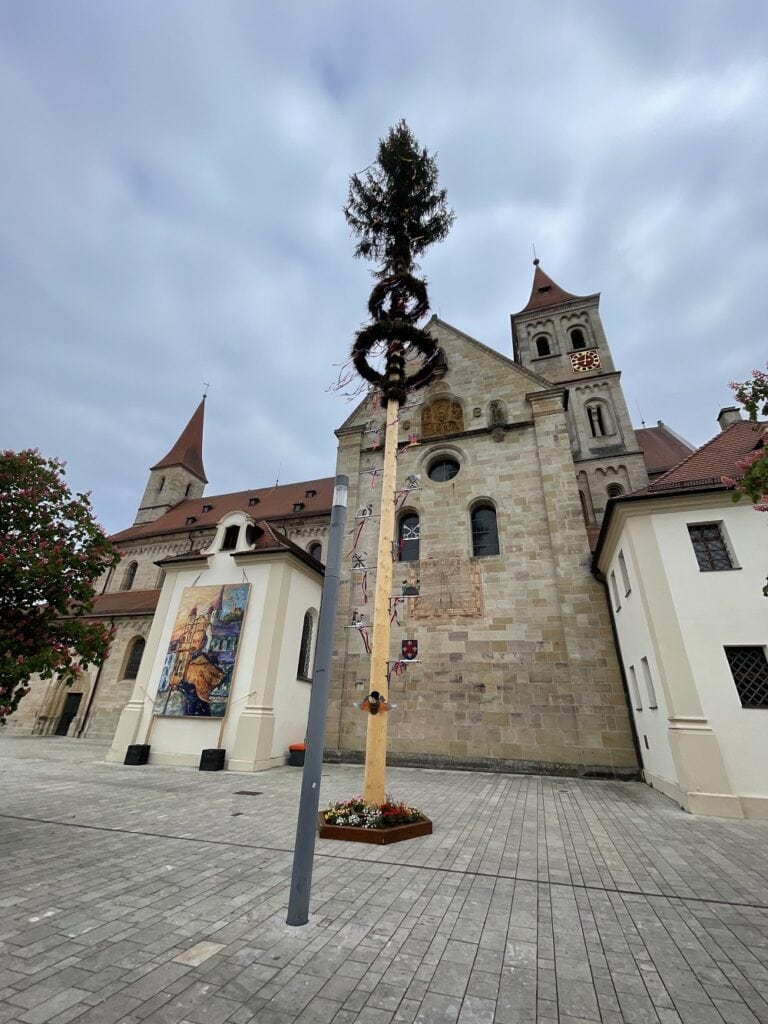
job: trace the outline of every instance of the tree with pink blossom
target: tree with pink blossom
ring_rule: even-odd
[[[94,583],[103,572],[117,563],[120,557],[94,518],[88,494],[73,493],[64,481],[64,463],[54,458],[46,458],[34,450],[0,452],[0,724],[4,724],[29,689],[29,679],[35,674],[47,679],[55,675],[70,685],[82,669],[102,663],[108,654],[111,637],[110,629],[87,617],[94,607]]]

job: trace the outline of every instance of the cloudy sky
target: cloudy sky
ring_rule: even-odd
[[[335,428],[351,410],[329,387],[364,316],[371,278],[358,260],[341,211],[349,174],[369,164],[387,127],[404,116],[421,142],[436,154],[457,220],[450,237],[424,260],[434,309],[442,318],[505,354],[511,354],[508,314],[525,306],[531,286],[533,242],[548,274],[574,294],[602,291],[601,313],[635,423],[663,421],[696,444],[716,433],[715,414],[732,400],[726,383],[765,363],[768,250],[768,7],[763,0],[548,0],[544,4],[506,0],[390,0],[385,4],[338,0],[268,3],[264,0],[0,0],[0,444],[9,448],[35,447],[68,460],[70,484],[91,491],[98,516],[110,531],[130,525],[151,464],[167,452],[210,381],[204,448],[211,493],[333,474]]]

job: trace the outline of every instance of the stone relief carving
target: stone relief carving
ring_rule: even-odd
[[[422,412],[422,419],[421,434],[422,438],[430,437],[461,432],[464,430],[463,412],[460,403],[448,399],[438,399]]]

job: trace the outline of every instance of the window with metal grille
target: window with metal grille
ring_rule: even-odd
[[[136,679],[145,647],[145,639],[141,637],[137,637],[133,640],[123,676],[124,679]]]
[[[313,624],[312,613],[308,611],[304,616],[297,673],[298,678],[306,681],[310,681],[310,656],[311,652]]]
[[[420,523],[418,514],[408,512],[400,518],[398,526],[398,561],[418,561],[420,554]]]
[[[743,708],[768,708],[768,662],[764,648],[759,646],[740,646],[738,647],[725,647],[725,651],[740,700]]]
[[[489,505],[482,505],[474,508],[471,515],[472,539],[473,556],[477,557],[495,555],[499,555],[499,542],[495,509]]]
[[[707,524],[688,524],[688,530],[700,571],[713,571],[728,570],[734,567],[728,548],[725,542],[721,525],[717,523]]]

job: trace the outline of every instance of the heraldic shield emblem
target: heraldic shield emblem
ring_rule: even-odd
[[[401,646],[402,659],[405,661],[412,661],[416,659],[418,655],[418,640],[403,640]]]

